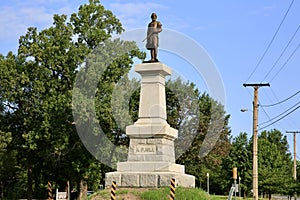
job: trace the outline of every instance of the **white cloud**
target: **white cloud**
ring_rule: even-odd
[[[60,4],[64,2],[64,3],[68,1],[66,0],[35,0],[36,3],[37,1],[42,4],[47,4],[52,3],[50,4],[56,3],[60,3]]]
[[[24,8],[20,8],[18,9],[10,7],[2,7],[0,10],[0,36],[1,40],[12,39],[18,38],[20,35],[25,33],[27,28],[31,26],[37,27],[44,27],[51,24],[52,20],[52,14],[46,13],[44,8],[39,8],[30,7]]]
[[[69,14],[76,11],[70,7],[74,6],[75,8],[75,4],[69,4],[67,0],[29,0],[23,1],[13,0],[0,5],[0,42],[2,45],[0,51],[0,53],[6,53],[3,51],[7,51],[7,49],[15,49],[18,45],[18,40],[20,36],[26,34],[28,27],[37,27],[39,31],[46,28],[50,27],[53,23],[53,14],[64,14],[71,15]],[[6,47],[6,45],[10,45],[12,47]]]
[[[58,10],[57,14],[64,14],[69,16],[73,13],[75,12],[75,11],[71,9],[72,8],[65,6],[67,7],[63,7]]]
[[[32,8],[24,8],[19,11],[17,15],[20,19],[24,20],[25,23],[28,23],[28,25],[32,24],[33,25],[44,25],[49,24],[52,22],[52,18],[53,14],[51,13],[47,13],[43,7],[38,8],[34,7]]]
[[[270,16],[275,10],[276,12],[277,6],[273,5],[268,5],[270,6],[265,6],[258,8],[255,10],[250,11],[249,15],[250,14],[251,15],[255,15]]]

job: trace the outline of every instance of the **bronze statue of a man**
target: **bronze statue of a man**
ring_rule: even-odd
[[[147,36],[146,38],[147,40],[146,47],[149,51],[150,49],[151,56],[151,60],[147,61],[150,62],[159,62],[157,58],[159,42],[158,33],[160,33],[162,30],[162,24],[158,21],[157,20],[157,15],[154,13],[152,13],[151,16],[152,21],[148,24]]]

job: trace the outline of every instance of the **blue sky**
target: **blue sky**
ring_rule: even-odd
[[[215,64],[222,79],[222,83],[225,89],[226,98],[225,109],[231,115],[230,124],[234,136],[241,132],[247,132],[250,136],[252,132],[252,110],[253,88],[245,88],[241,85],[246,82],[251,83],[270,82],[271,88],[259,88],[259,98],[261,105],[272,104],[284,99],[299,91],[300,50],[296,51],[286,64],[285,63],[291,54],[300,42],[300,33],[297,33],[284,54],[276,65],[274,64],[288,42],[300,24],[300,1],[295,1],[274,40],[261,63],[251,77],[250,76],[272,38],[291,2],[290,0],[260,0],[246,1],[226,0],[222,1],[214,0],[208,1],[198,0],[182,1],[166,0],[162,1],[154,0],[150,1],[128,0],[104,0],[100,2],[118,17],[127,31],[146,27],[150,19],[150,14],[155,11],[164,28],[176,31],[192,39],[205,49]],[[89,2],[86,0],[12,0],[0,2],[0,53],[6,55],[9,50],[16,52],[18,45],[18,38],[26,32],[26,28],[30,26],[36,27],[40,30],[51,26],[53,14],[69,14],[76,12],[80,5]],[[285,111],[300,101],[300,94],[282,104],[268,108],[259,108],[259,124],[269,120]],[[300,108],[277,123],[267,128],[267,130],[275,128],[283,132],[290,130],[299,130]],[[180,66],[176,66],[179,73],[185,73],[185,78],[196,83],[202,91],[208,87],[203,86],[203,80],[195,78],[193,72],[184,67],[184,61],[178,61],[178,65],[183,65],[180,72]],[[172,63],[167,54],[161,53],[159,59],[168,65]],[[293,137],[289,134],[288,139],[291,147]],[[241,113],[240,108],[248,108],[248,112]],[[283,69],[276,75],[280,68]],[[275,69],[270,71],[273,65]]]

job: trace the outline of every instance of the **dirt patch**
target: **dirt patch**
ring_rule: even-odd
[[[121,195],[116,199],[129,200],[141,200],[141,198],[135,195],[131,194],[123,194],[125,195]]]
[[[116,196],[116,200],[141,200],[141,198],[133,194],[120,194]],[[106,197],[96,196],[92,198],[90,199],[92,200],[105,200],[109,199]]]

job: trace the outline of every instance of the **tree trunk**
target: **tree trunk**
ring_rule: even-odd
[[[104,185],[105,185],[106,188],[105,181],[105,170],[104,166],[105,168],[104,164],[101,163],[101,178],[100,183]]]
[[[83,180],[81,180],[80,183],[80,195],[79,200],[87,200],[87,182]]]
[[[33,193],[33,189],[32,184],[33,186],[32,173],[32,163],[31,158],[28,158],[28,164],[27,179],[27,198],[28,200],[32,200],[33,196],[32,197]]]
[[[2,180],[1,182],[1,200],[5,199],[4,198],[4,185]]]

